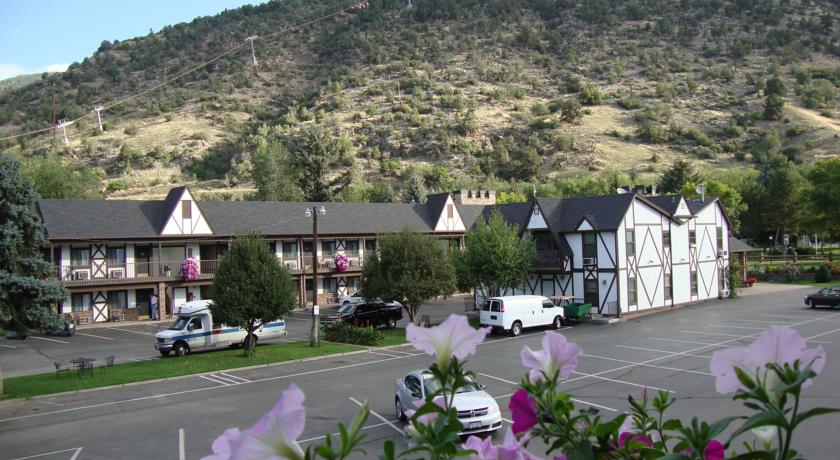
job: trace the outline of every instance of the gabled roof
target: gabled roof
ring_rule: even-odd
[[[676,213],[683,195],[657,195],[655,196],[647,196],[643,198],[657,206],[672,216]]]
[[[433,227],[437,222],[442,214],[447,201],[451,195],[448,193],[440,193],[427,195],[426,207],[429,215],[429,221]]]
[[[94,238],[98,239],[149,238],[158,237],[161,228],[169,214],[164,212],[165,201],[113,200],[76,200],[42,199],[38,201],[38,209],[44,224],[49,239],[73,239]]]
[[[611,195],[559,199],[537,198],[539,205],[552,232],[567,233],[576,231],[579,224],[585,218],[598,231],[617,230],[636,194],[618,194]]]
[[[170,190],[164,200],[163,209],[164,216],[163,221],[159,229],[159,233],[163,233],[164,228],[169,218],[173,213],[177,205],[187,188],[186,186],[178,186]]]
[[[498,211],[506,222],[516,226],[520,232],[526,227],[532,208],[532,202],[526,202],[522,203],[509,203],[493,205],[486,205],[479,216],[488,221],[494,211]]]
[[[706,196],[705,200],[698,198],[686,198],[686,202],[691,213],[695,215],[710,205],[714,204],[718,204],[720,207],[722,215],[731,229],[732,223],[724,207],[721,203],[718,197],[712,197]]]
[[[729,237],[728,240],[729,253],[737,253],[748,252],[754,250],[751,246],[742,240],[734,237]]]

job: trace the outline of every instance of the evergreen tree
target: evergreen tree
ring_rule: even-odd
[[[658,188],[661,193],[679,193],[683,188],[685,184],[690,182],[697,183],[701,183],[701,178],[691,163],[685,160],[678,159],[674,161],[671,167],[664,171],[661,176],[659,181]]]
[[[784,105],[784,101],[782,97],[776,94],[772,94],[767,96],[764,107],[763,117],[767,120],[779,120],[782,116]]]
[[[20,335],[26,335],[29,327],[40,327],[59,326],[59,318],[52,305],[66,297],[67,293],[60,281],[51,278],[51,268],[41,252],[46,240],[41,220],[36,211],[37,194],[32,188],[31,184],[19,175],[19,161],[7,155],[0,155],[0,227],[2,231],[0,247],[0,328],[13,330]]]
[[[317,126],[305,131],[301,142],[297,144],[294,153],[294,160],[300,171],[299,185],[308,201],[332,201],[349,185],[350,177],[347,171],[334,175],[333,171],[342,155],[342,146],[327,130]]]
[[[297,173],[291,165],[289,153],[281,142],[274,142],[261,144],[256,150],[253,156],[253,177],[258,190],[255,197],[259,200],[270,201],[300,201],[303,197],[303,193],[296,183]]]
[[[228,325],[241,327],[247,330],[246,347],[246,354],[252,354],[256,341],[252,339],[253,332],[263,324],[284,317],[293,310],[296,300],[297,288],[287,270],[281,266],[260,234],[246,234],[235,237],[229,251],[222,260],[216,272],[213,283],[214,298],[211,310],[214,320]]]
[[[399,233],[384,235],[379,238],[379,254],[370,253],[366,258],[362,276],[362,287],[366,297],[400,301],[408,315],[411,322],[416,323],[421,305],[436,297],[450,295],[456,290],[456,275],[447,253],[435,237],[406,230]]]
[[[412,174],[409,178],[403,196],[403,201],[407,203],[424,203],[426,200],[426,196],[427,192],[422,180],[417,174]]]
[[[826,160],[817,161],[810,172],[809,177],[812,187],[809,191],[809,197],[813,227],[819,229],[825,234],[831,237],[840,237],[840,186],[840,159],[834,158]]]

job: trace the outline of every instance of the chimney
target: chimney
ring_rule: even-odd
[[[461,190],[455,194],[458,195],[462,204],[467,205],[492,205],[496,204],[496,192],[492,190]]]

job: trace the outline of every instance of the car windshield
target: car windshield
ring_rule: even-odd
[[[358,291],[356,291],[353,295],[352,293],[352,297],[356,297],[361,298],[363,297],[363,294],[361,290]]]
[[[352,314],[354,311],[356,307],[353,305],[343,305],[345,306],[341,306],[338,310],[338,313],[345,314]]]
[[[436,379],[432,378],[425,378],[424,383],[425,390],[427,395],[433,393],[437,391],[441,388],[439,383]],[[457,390],[456,393],[465,393],[470,392],[481,391],[481,389],[477,383],[471,379],[467,378],[468,382]]]
[[[191,318],[183,316],[179,316],[174,320],[168,328],[170,330],[182,330],[186,327],[189,322]]]

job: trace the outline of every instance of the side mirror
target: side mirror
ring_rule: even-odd
[[[187,328],[188,331],[192,331],[194,330],[194,326],[193,324],[189,324]]]
[[[480,384],[479,386],[481,390],[485,390],[487,386],[486,384]]]

